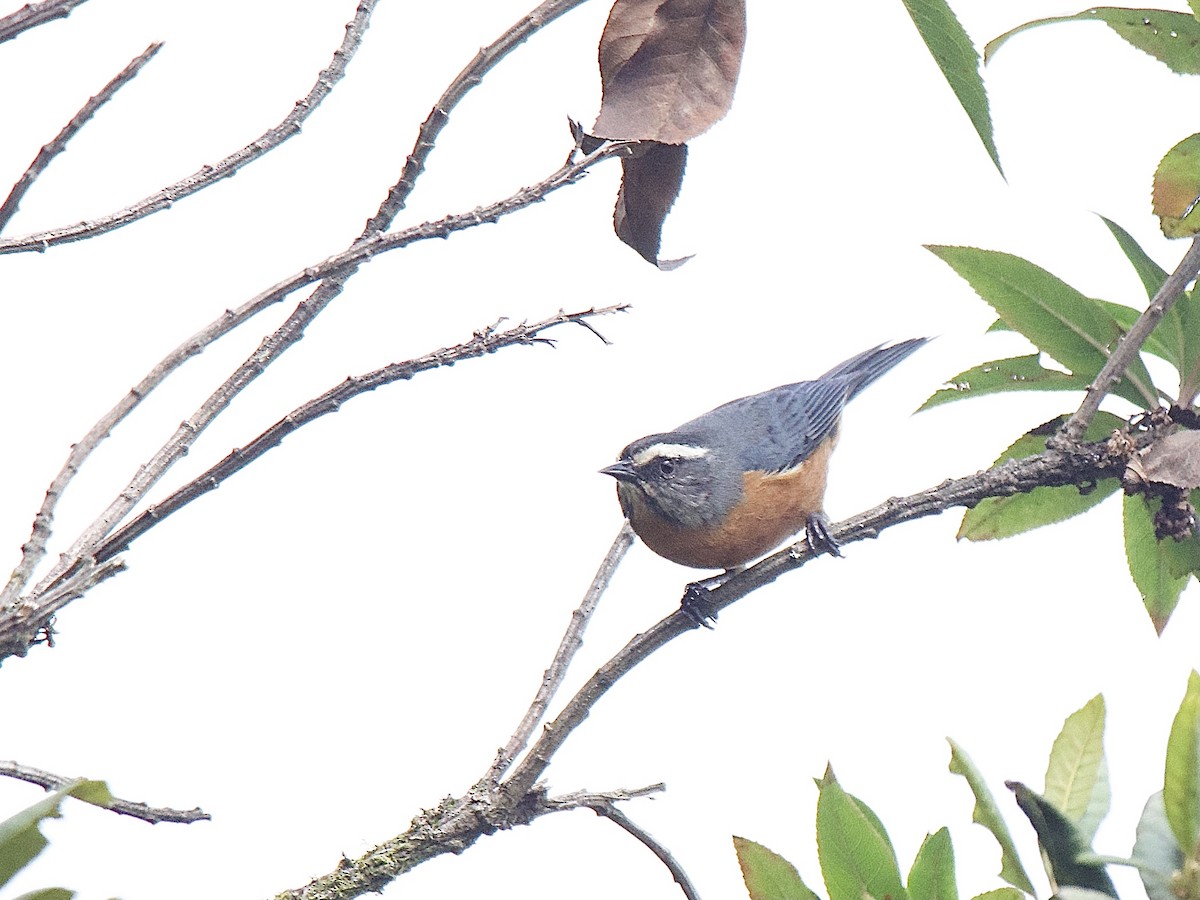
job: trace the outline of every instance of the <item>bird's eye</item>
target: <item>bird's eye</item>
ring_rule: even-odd
[[[676,468],[676,462],[669,458],[663,458],[658,462],[659,473],[665,478],[669,478],[674,475]]]

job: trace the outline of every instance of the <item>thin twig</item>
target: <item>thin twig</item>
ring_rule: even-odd
[[[15,12],[0,18],[0,43],[10,40],[25,31],[59,18],[66,18],[75,7],[81,5],[87,0],[41,0],[41,2],[30,3]]]
[[[227,479],[282,443],[285,438],[300,428],[328,414],[336,412],[351,398],[393,382],[411,379],[419,373],[488,355],[506,347],[548,342],[539,333],[561,324],[582,322],[588,318],[626,311],[627,303],[572,313],[562,312],[532,325],[521,324],[505,331],[486,330],[479,332],[470,340],[406,362],[393,364],[363,375],[351,376],[332,389],[292,410],[244,447],[235,449],[219,462],[159,503],[147,509],[101,544],[94,554],[96,560],[102,562],[125,550],[130,543],[195,499],[217,488]]]
[[[1060,447],[1080,439],[1097,412],[1104,398],[1120,380],[1150,334],[1200,271],[1200,235],[1194,240],[1176,268],[1158,289],[1147,308],[1120,341],[1086,392],[1082,404],[1050,442],[1051,446]]]
[[[699,892],[681,865],[667,849],[664,845],[635,823],[611,802],[601,802],[588,805],[597,814],[612,821],[644,845],[666,866],[688,900],[700,900]]]
[[[190,824],[195,822],[211,820],[211,816],[198,808],[190,810],[180,810],[168,808],[155,808],[142,803],[114,798],[107,808],[119,814],[136,818],[151,824],[164,823]],[[48,791],[58,790],[79,780],[70,779],[12,761],[0,761],[0,775],[36,785]]]
[[[558,810],[567,810],[583,808],[592,809],[598,805],[612,804],[652,796],[666,791],[665,783],[659,782],[654,784],[634,789],[620,789],[602,792],[579,791],[566,794],[545,797],[541,800],[545,806]]]
[[[81,534],[34,589],[35,596],[57,580],[94,547],[131,511],[143,494],[159,480],[174,463],[184,456],[197,437],[230,402],[277,358],[300,339],[310,322],[339,294],[324,287],[354,271],[361,262],[380,253],[490,222],[540,201],[550,193],[581,179],[590,167],[607,158],[628,152],[629,144],[614,141],[562,167],[542,181],[488,206],[392,234],[377,234],[276,286],[268,294],[295,289],[281,286],[327,279],[312,296],[300,302],[289,318],[261,344],[143,466],[103,513]],[[44,554],[53,509],[64,486],[75,474],[84,455],[94,449],[95,444],[75,450],[49,490],[36,518],[32,537],[22,548],[23,556],[0,599],[0,610],[17,596],[21,582],[36,563],[27,560]],[[89,432],[89,439],[102,440],[110,430],[103,427],[115,415],[118,422],[154,385],[140,384],[118,406]]]
[[[0,209],[0,232],[4,229],[18,209],[22,199],[37,178],[47,167],[53,159],[64,151],[68,142],[120,88],[130,81],[163,46],[161,42],[150,43],[144,52],[135,58],[97,94],[91,97],[51,142],[43,146],[33,161],[13,187]]]
[[[478,85],[491,69],[532,35],[565,13],[581,5],[587,0],[546,0],[508,29],[497,39],[481,49],[448,86],[436,102],[427,118],[420,127],[416,141],[399,179],[391,188],[376,214],[366,225],[364,236],[386,230],[404,206],[424,168],[438,136],[449,120],[452,111],[469,91]]]
[[[536,726],[543,718],[550,702],[565,678],[569,666],[575,654],[582,645],[582,636],[599,601],[635,538],[632,529],[627,521],[622,526],[595,575],[580,605],[571,615],[571,619],[533,700],[519,725],[504,747],[499,750],[496,759],[485,776],[486,780],[497,783],[527,744]]]
[[[33,522],[30,539],[21,547],[21,557],[0,594],[0,609],[8,609],[26,587],[37,565],[44,557],[51,534],[55,509],[62,494],[91,453],[134,408],[174,370],[216,340],[293,290],[312,281],[293,278],[256,297],[238,309],[230,311],[175,349],[90,429],[84,437],[73,445],[66,461],[49,486]],[[359,3],[354,19],[346,26],[343,41],[307,96],[280,125],[265,134],[242,151],[218,164],[213,170],[229,174],[299,131],[300,124],[328,94],[345,73],[345,68],[360,46],[377,0],[365,0]],[[194,191],[179,192],[186,181],[161,191],[175,197]],[[68,560],[59,570],[75,564],[75,560]]]
[[[246,165],[260,158],[290,138],[300,133],[302,123],[328,95],[345,74],[346,66],[359,47],[377,0],[360,0],[355,16],[345,29],[345,37],[328,66],[320,72],[311,90],[278,125],[270,129],[246,146],[213,165],[207,165],[191,175],[122,210],[100,217],[57,228],[0,241],[0,254],[35,251],[42,252],[55,245],[81,240],[109,232],[152,214],[169,208],[176,202],[233,175]]]

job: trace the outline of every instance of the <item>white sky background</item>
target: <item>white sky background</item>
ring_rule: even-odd
[[[1162,239],[1147,207],[1151,173],[1164,151],[1195,129],[1196,85],[1127,46],[1101,24],[1058,25],[1014,39],[985,72],[1008,182],[1002,182],[897,0],[846,6],[751,2],[746,59],[732,114],[692,146],[684,193],[669,221],[663,256],[697,255],[678,272],[657,273],[610,233],[617,163],[507,220],[375,259],[298,344],[235,402],[153,495],[158,498],[341,378],[458,342],[501,315],[517,320],[626,299],[634,312],[597,323],[612,347],[575,328],[557,330],[558,349],[516,348],[358,397],[138,541],[125,557],[130,569],[60,615],[58,646],[3,666],[0,756],[70,775],[105,778],[119,797],[211,812],[213,823],[152,827],[73,803],[45,829],[52,846],[9,890],[70,886],[86,900],[266,896],[298,885],[404,829],[415,812],[466,790],[512,731],[620,520],[611,480],[595,473],[632,438],[671,427],[727,399],[817,374],[868,345],[923,334],[940,337],[849,408],[827,502],[834,519],[987,465],[1015,436],[1077,402],[1075,397],[1033,393],[908,414],[949,376],[980,361],[1028,351],[1020,337],[982,334],[993,316],[922,243],[966,244],[1022,254],[1095,297],[1143,305],[1142,289],[1094,212],[1120,221],[1169,270],[1184,250]],[[1046,755],[1064,717],[1103,690],[1116,807],[1099,834],[1099,852],[1127,855],[1144,798],[1159,787],[1166,734],[1197,652],[1197,598],[1190,588],[1162,639],[1156,638],[1125,568],[1115,497],[1083,519],[1002,543],[956,545],[957,512],[897,528],[788,576],[723,613],[717,631],[686,634],[618,684],[561,751],[547,775],[555,792],[668,783],[667,793],[626,810],[672,849],[708,898],[743,896],[729,834],[749,836],[792,858],[818,890],[812,780],[830,760],[845,786],[873,806],[890,829],[905,871],[924,834],[951,825],[964,895],[999,886],[996,845],[971,819],[970,791],[945,769],[952,735],[991,778],[1032,874],[1040,873],[1033,839],[1001,781],[1042,785]],[[435,97],[472,55],[532,6],[532,0],[384,1],[347,76],[297,138],[225,182],[129,228],[86,242],[1,260],[0,383],[5,391],[0,543],[9,566],[68,447],[167,351],[225,309],[348,244],[394,180]],[[0,182],[11,183],[82,102],[154,39],[165,49],[73,142],[29,194],[8,236],[106,214],[223,157],[280,120],[326,65],[355,3],[95,1],[0,48]],[[591,124],[600,98],[594,51],[609,4],[594,1],[549,27],[501,65],[454,113],[400,226],[497,200],[553,171],[568,151],[567,115]],[[586,812],[555,815],[421,867],[388,892],[407,897],[679,897],[665,869],[622,831]],[[52,552],[62,550],[182,419],[292,309],[293,297],[188,365],[94,456],[62,505]],[[631,552],[590,628],[567,690],[675,605],[690,573],[637,546]],[[954,7],[978,44],[1022,21],[1083,8],[1050,0],[958,0]],[[30,785],[0,783],[2,815],[41,797]]]

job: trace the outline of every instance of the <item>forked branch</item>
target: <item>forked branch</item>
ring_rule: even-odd
[[[0,239],[0,254],[36,251],[43,252],[55,245],[91,238],[117,229],[145,217],[169,208],[175,203],[235,174],[243,167],[265,155],[290,138],[300,133],[301,125],[344,76],[347,65],[359,47],[377,0],[361,0],[354,17],[346,26],[344,39],[327,67],[318,74],[315,84],[304,98],[297,102],[290,113],[279,123],[242,148],[213,165],[206,165],[196,172],[123,209],[107,215],[56,228],[9,239]]]

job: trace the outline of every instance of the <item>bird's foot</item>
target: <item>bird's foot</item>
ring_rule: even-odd
[[[741,570],[741,566],[687,585],[680,606],[681,611],[698,626],[713,629],[717,620],[717,613],[711,609],[708,599],[709,593],[722,585]]]
[[[842,556],[839,544],[830,532],[830,519],[822,512],[811,514],[806,521],[806,534],[810,546],[816,554],[826,553],[836,557]]]

